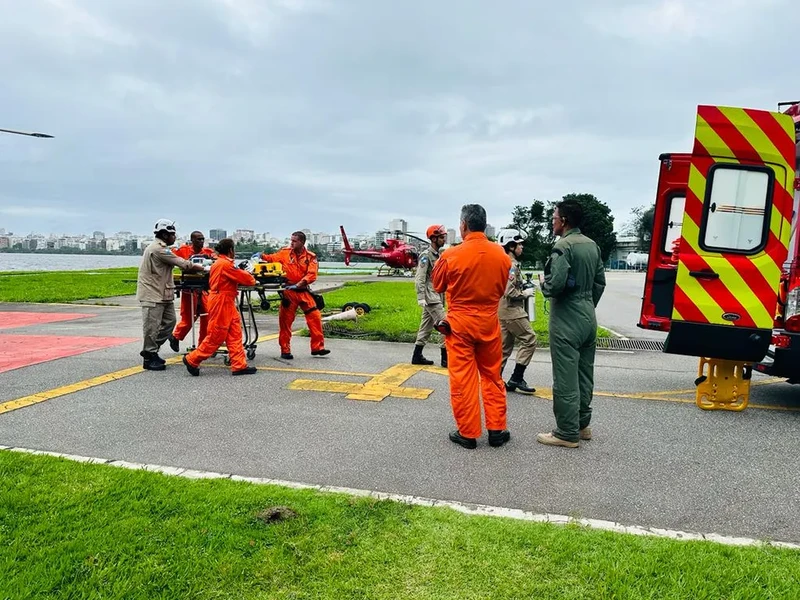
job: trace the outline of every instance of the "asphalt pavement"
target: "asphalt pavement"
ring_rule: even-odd
[[[742,412],[703,411],[694,404],[693,381],[697,373],[697,359],[650,352],[597,352],[593,439],[575,450],[540,446],[535,434],[553,427],[550,362],[547,350],[538,350],[525,376],[538,390],[537,397],[509,394],[510,443],[499,449],[489,447],[484,437],[472,451],[453,445],[446,437],[454,425],[449,404],[448,379],[444,369],[411,367],[412,345],[330,339],[325,344],[333,353],[325,358],[311,357],[307,337],[293,339],[294,361],[279,359],[274,316],[259,316],[261,340],[254,361],[258,374],[232,378],[219,357],[201,367],[201,377],[191,377],[168,348],[161,354],[172,361],[165,372],[143,372],[139,360],[141,317],[136,307],[0,305],[0,312],[80,313],[71,320],[7,328],[0,335],[30,336],[36,343],[73,336],[130,339],[105,348],[0,371],[0,445],[307,483],[365,489],[613,521],[625,524],[800,543],[800,463],[794,459],[800,416],[800,388],[756,374],[749,407]],[[610,324],[599,310],[599,322],[626,335],[625,322],[636,322],[638,307],[630,314],[633,276],[620,284],[611,276],[606,301],[619,321]],[[435,358],[439,350],[431,348],[425,352]]]

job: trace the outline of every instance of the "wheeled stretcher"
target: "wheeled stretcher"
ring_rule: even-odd
[[[258,327],[252,305],[252,296],[254,292],[259,296],[261,310],[267,310],[271,307],[266,293],[273,292],[280,293],[284,288],[286,280],[281,270],[272,263],[257,263],[248,269],[256,280],[256,284],[252,286],[238,286],[239,295],[237,305],[242,327],[243,337],[243,344],[248,361],[255,358],[258,338],[259,338]],[[199,294],[209,290],[209,273],[182,273],[173,275],[176,297],[183,293],[194,293]],[[205,316],[207,308],[200,301],[191,303],[191,328],[192,342],[191,347],[185,349],[187,353],[195,349],[197,344],[195,329],[196,321],[194,311],[197,305],[202,312],[197,316]],[[223,354],[225,364],[229,365],[230,361],[227,348],[223,344],[214,356]]]

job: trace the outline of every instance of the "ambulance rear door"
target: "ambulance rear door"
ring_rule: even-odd
[[[786,259],[792,219],[795,144],[792,117],[769,111],[713,106],[698,106],[694,146],[691,157],[670,328],[664,352],[747,362],[761,361],[770,345],[783,264]]]
[[[663,154],[659,157],[660,166],[648,260],[640,318],[638,325],[640,328],[659,331],[669,331],[673,309],[674,288],[677,274],[677,263],[673,261],[672,251],[674,242],[680,239],[683,219],[690,161],[691,155],[685,154]]]

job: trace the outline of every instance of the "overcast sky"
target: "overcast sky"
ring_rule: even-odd
[[[354,234],[383,228],[395,217],[406,218],[415,232],[434,222],[456,228],[460,206],[468,201],[485,205],[492,225],[507,225],[513,207],[537,199],[554,200],[569,192],[592,192],[611,206],[618,224],[628,219],[631,207],[653,202],[660,152],[690,150],[696,106],[703,103],[775,109],[777,102],[798,99],[797,14],[788,0],[565,0],[561,2],[481,0],[0,0],[0,128],[47,132],[57,137],[48,140],[0,134],[0,226],[16,233],[149,231],[159,217],[176,219],[179,231],[248,228],[283,236],[298,228],[335,232],[341,223]]]

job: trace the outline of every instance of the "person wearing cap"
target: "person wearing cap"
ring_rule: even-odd
[[[209,332],[197,348],[183,357],[183,363],[191,376],[200,376],[199,364],[215,354],[223,342],[226,344],[230,361],[231,374],[235,376],[257,373],[256,367],[248,366],[242,339],[241,318],[237,307],[238,285],[251,286],[256,284],[255,277],[234,264],[235,252],[235,244],[231,238],[224,238],[215,246],[219,257],[211,267],[209,277],[209,298],[208,302]]]
[[[179,352],[179,342],[184,339],[192,327],[192,315],[195,321],[199,320],[199,330],[197,340],[198,346],[206,336],[207,328],[207,315],[201,314],[207,308],[208,292],[198,289],[190,291],[185,290],[181,292],[180,313],[180,320],[168,340],[173,352]],[[210,248],[204,245],[205,240],[203,232],[195,231],[190,234],[190,242],[172,251],[178,256],[187,260],[198,255],[208,258],[215,258],[215,252]]]
[[[514,372],[505,384],[506,390],[530,395],[537,391],[528,385],[524,378],[524,373],[534,354],[536,347],[536,336],[532,328],[525,305],[526,299],[534,296],[535,288],[523,288],[522,275],[518,258],[522,255],[524,238],[518,230],[506,229],[499,232],[498,241],[512,261],[505,292],[500,301],[498,312],[500,323],[503,349],[502,372],[513,350],[516,340],[520,344],[516,355]]]
[[[175,314],[173,268],[177,267],[185,271],[202,271],[204,266],[195,264],[174,254],[170,249],[176,238],[176,229],[173,221],[166,219],[159,219],[154,226],[155,239],[144,251],[138,273],[137,284],[137,299],[142,307],[143,321],[143,348],[140,354],[143,359],[143,369],[159,371],[165,370],[165,361],[158,354],[160,348],[167,340],[175,327],[177,319]]]
[[[434,361],[426,359],[422,354],[423,349],[435,325],[444,319],[446,315],[444,308],[444,295],[435,291],[431,281],[431,274],[446,240],[446,230],[443,225],[431,225],[426,232],[426,236],[430,241],[430,246],[422,255],[418,262],[415,283],[418,304],[422,309],[422,318],[415,343],[414,351],[411,363],[417,365],[432,365]],[[448,364],[446,347],[443,340],[441,346],[441,366],[446,368]]]

